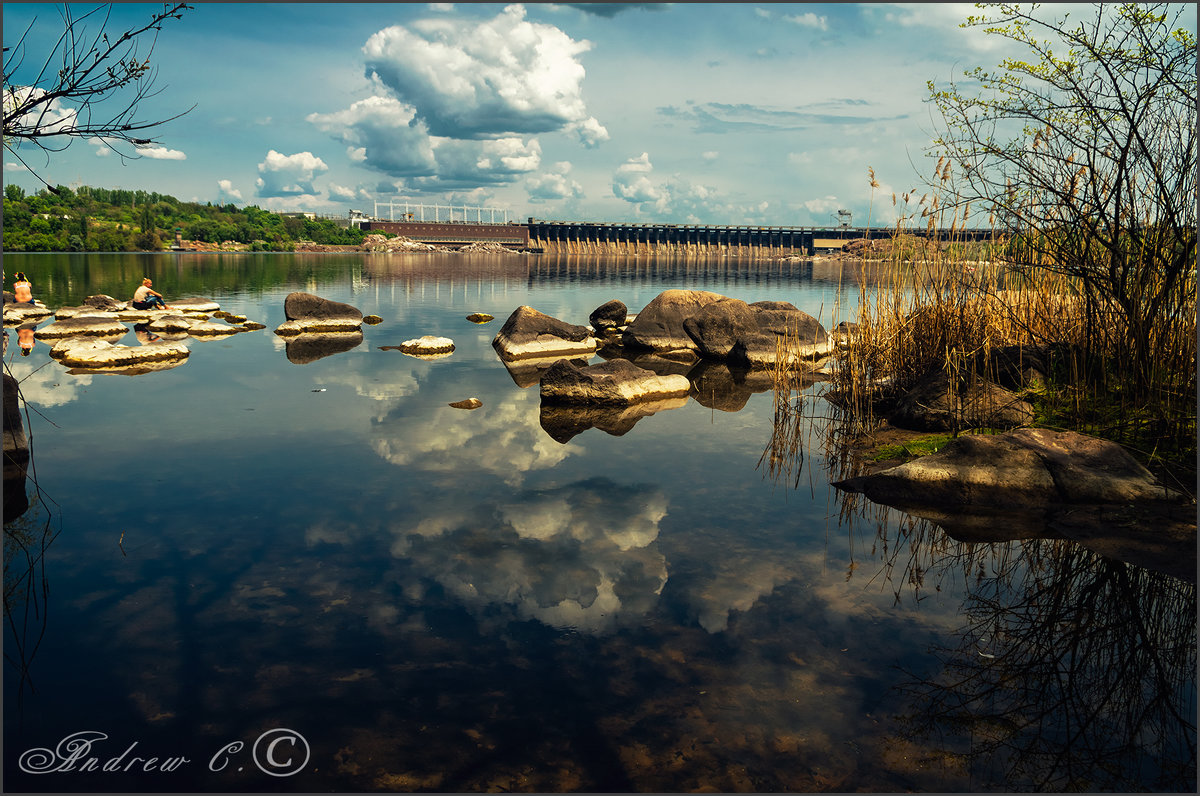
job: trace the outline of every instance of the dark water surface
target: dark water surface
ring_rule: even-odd
[[[819,433],[827,409],[816,385],[804,407],[816,419],[788,475],[776,478],[763,458],[773,434],[770,382],[696,371],[697,395],[636,421],[545,417],[537,393],[498,359],[489,343],[504,320],[521,303],[580,325],[601,303],[616,297],[636,311],[666,288],[700,288],[747,300],[786,300],[830,324],[848,317],[859,289],[833,265],[531,257],[524,256],[200,255],[6,255],[5,272],[27,271],[41,300],[55,308],[101,292],[126,300],[144,273],[169,297],[203,296],[268,328],[190,345],[192,355],[177,368],[136,376],[67,373],[40,342],[23,358],[10,328],[5,361],[29,404],[36,482],[25,485],[33,505],[5,527],[5,791],[744,791],[1195,790],[1195,586],[1054,540],[966,544],[906,515],[846,499],[828,486],[836,466]],[[315,359],[276,336],[286,294],[299,290],[350,303],[385,319],[348,350]],[[384,348],[427,333],[455,340],[453,356],[427,362]],[[472,396],[484,404],[471,412],[447,405]],[[464,320],[473,311],[497,316],[486,326]]]

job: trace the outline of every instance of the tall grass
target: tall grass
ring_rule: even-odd
[[[879,407],[933,372],[945,372],[952,390],[966,391],[984,381],[1001,382],[1004,376],[1037,364],[1045,376],[1020,385],[1021,395],[1038,409],[1037,425],[1086,433],[1123,443],[1161,473],[1170,472],[1194,490],[1196,459],[1196,284],[1194,271],[1157,311],[1149,328],[1131,328],[1130,317],[1145,317],[1105,297],[1110,294],[1053,266],[1013,268],[1007,258],[1023,242],[997,229],[989,218],[987,241],[969,241],[962,232],[970,226],[971,207],[947,207],[936,192],[917,197],[915,191],[891,199],[898,215],[890,242],[863,250],[877,258],[875,279],[861,279],[853,332],[844,339],[835,360],[828,394],[839,408],[841,432],[859,433],[879,425]],[[1154,353],[1150,373],[1133,373],[1132,336]],[[775,391],[792,394],[799,356],[776,371]],[[950,164],[939,162],[937,180],[951,180]],[[949,238],[933,244],[935,230],[949,230]],[[785,346],[798,348],[805,341],[789,341]]]

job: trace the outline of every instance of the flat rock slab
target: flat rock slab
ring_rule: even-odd
[[[614,360],[581,367],[567,360],[562,360],[549,368],[542,377],[540,392],[543,402],[594,405],[607,405],[624,406],[658,399],[687,397],[691,386],[686,376],[676,375],[660,376],[651,371],[640,368],[625,360]]]
[[[426,335],[421,337],[404,341],[400,344],[399,349],[406,354],[418,356],[426,356],[452,353],[455,349],[455,343],[449,338]]]
[[[5,303],[3,309],[3,321],[5,325],[17,325],[42,320],[51,316],[54,312],[39,302],[35,301],[34,305]]]
[[[937,453],[873,474],[833,483],[840,490],[862,493],[875,502],[900,508],[953,507],[964,511],[1074,504],[1131,504],[1178,503],[1186,499],[1157,483],[1151,473],[1116,443],[1073,432],[1059,432],[1043,429],[1021,429],[1004,434],[959,436]]]
[[[57,320],[35,332],[35,337],[45,340],[60,339],[75,337],[120,337],[130,330],[109,312],[95,315],[85,315]]]
[[[189,355],[189,350],[183,342],[164,341],[142,346],[132,346],[116,345],[108,341],[72,338],[58,341],[51,349],[50,356],[69,368],[115,368],[130,367],[155,362],[186,359]]]

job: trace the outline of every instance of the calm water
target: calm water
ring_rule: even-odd
[[[773,438],[773,402],[765,383],[715,370],[694,373],[698,395],[641,419],[558,417],[541,413],[536,383],[504,367],[489,344],[505,318],[521,303],[577,324],[612,297],[637,310],[666,288],[700,288],[747,300],[788,300],[827,324],[846,318],[859,290],[833,266],[715,261],[679,263],[543,257],[296,255],[6,255],[5,272],[27,271],[40,298],[53,308],[99,292],[127,299],[144,273],[170,298],[201,295],[268,328],[194,344],[184,365],[139,376],[70,373],[48,357],[45,342],[22,358],[11,329],[5,360],[29,402],[36,480],[25,485],[33,505],[5,527],[5,791],[742,791],[1195,790],[1195,586],[1106,559],[1063,541],[959,544],[934,526],[839,495],[827,485],[837,469],[819,434],[827,409],[816,385],[804,403],[814,428],[781,476],[762,459]],[[383,317],[350,349],[317,358],[275,335],[287,294],[301,289]],[[454,339],[454,355],[429,362],[383,348],[426,333]],[[472,412],[446,405],[471,396],[484,404]],[[497,316],[481,327],[464,320],[473,311]]]

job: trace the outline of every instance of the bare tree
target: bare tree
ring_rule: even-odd
[[[161,93],[155,86],[158,69],[151,63],[158,35],[166,21],[179,18],[192,7],[182,3],[164,4],[146,23],[110,37],[106,29],[111,19],[111,5],[99,6],[79,15],[71,3],[61,6],[62,33],[35,73],[14,83],[25,66],[28,38],[37,20],[33,20],[13,46],[4,48],[3,97],[3,148],[38,176],[17,150],[23,145],[32,145],[47,155],[66,149],[74,140],[97,138],[123,158],[138,158],[137,147],[158,143],[145,131],[185,115],[189,110],[163,118],[146,119],[139,114],[142,102]]]

